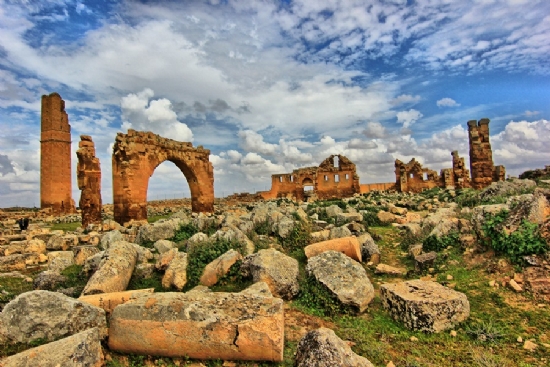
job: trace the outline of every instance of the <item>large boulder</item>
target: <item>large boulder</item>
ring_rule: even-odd
[[[492,205],[484,205],[475,207],[472,212],[472,216],[471,221],[474,231],[479,239],[485,239],[486,235],[483,229],[486,222],[487,218],[494,216],[504,210],[509,210],[509,206],[506,204],[496,204]]]
[[[53,251],[48,253],[48,270],[61,273],[60,272],[66,268],[70,266],[75,264],[73,251]]]
[[[33,288],[36,290],[53,290],[61,285],[68,280],[67,278],[56,271],[43,271],[36,276],[33,281]]]
[[[297,295],[299,291],[298,277],[299,273],[298,261],[274,249],[263,249],[254,254],[249,255],[245,257],[241,266],[241,272],[245,277],[251,276],[254,282],[263,282],[267,283],[273,295],[279,297],[286,299],[291,299]]]
[[[85,264],[87,259],[92,256],[100,252],[100,251],[97,247],[87,245],[89,246],[78,246],[73,248],[74,258],[74,263],[77,265],[83,265]]]
[[[320,254],[309,259],[306,268],[307,273],[315,277],[316,280],[321,283],[332,293],[336,296],[341,303],[355,307],[361,312],[365,310],[374,297],[374,289],[364,269],[361,264],[347,256],[339,252],[333,251],[328,251]]]
[[[336,251],[341,252],[353,259],[360,262],[362,261],[362,256],[361,251],[360,244],[357,238],[353,236],[349,236],[351,237],[346,237],[333,239],[312,244],[305,247],[304,250],[306,257],[309,258],[316,256],[321,253],[328,251]]]
[[[350,346],[336,335],[333,330],[326,328],[321,328],[308,332],[300,341],[297,347],[294,366],[297,367],[374,367],[374,365],[367,359],[358,355],[351,350]]]
[[[101,293],[119,292],[125,290],[131,278],[138,256],[137,252],[133,244],[125,241],[120,241],[111,245],[104,253],[98,269],[91,277],[83,290],[82,295],[87,295]]]
[[[343,213],[343,209],[336,205],[333,205],[326,207],[325,210],[326,215],[330,218],[336,217],[339,214]]]
[[[63,235],[55,235],[51,237],[48,241],[46,246],[49,251],[66,251],[79,244],[77,235],[73,234],[65,234]]]
[[[283,361],[284,328],[283,301],[278,298],[262,297],[249,294],[195,291],[186,293],[157,293],[143,296],[116,307],[110,319],[109,338],[109,348],[114,351],[136,354],[207,359],[269,361]]]
[[[138,233],[136,237],[136,243],[141,244],[158,241],[158,240],[171,238],[175,235],[176,231],[180,229],[181,220],[177,218],[174,218],[169,220],[160,220],[154,223],[145,225],[140,227]]]
[[[122,233],[118,230],[115,230],[104,233],[101,239],[99,246],[101,250],[105,250],[110,247],[113,243],[120,241],[124,240],[123,239]]]
[[[1,367],[73,367],[77,366],[82,367],[100,367],[104,366],[104,358],[101,345],[100,332],[98,328],[91,328],[66,338],[33,348],[12,356],[3,359],[0,363]]]
[[[360,245],[361,253],[361,257],[363,261],[367,262],[371,262],[374,264],[379,264],[381,259],[381,253],[378,246],[372,237],[369,233],[362,233],[357,239]]]
[[[536,182],[532,180],[527,179],[523,180],[517,179],[511,180],[494,182],[489,186],[482,190],[478,197],[482,200],[486,202],[496,197],[501,196],[506,196],[519,195],[531,190],[536,187]]]
[[[176,243],[173,242],[168,240],[159,240],[154,243],[154,248],[159,252],[157,253],[162,254],[165,252],[170,250],[175,247],[177,247]]]
[[[470,309],[469,302],[465,294],[458,292],[434,282],[418,280],[413,280],[404,282],[388,284],[383,284],[380,289],[380,295],[383,306],[386,308],[394,319],[403,322],[406,327],[412,330],[416,330],[428,332],[438,332],[452,328],[456,324],[465,320],[469,317]]]
[[[352,234],[348,227],[344,225],[345,226],[335,227],[330,230],[330,239],[342,238],[346,237],[350,237]]]
[[[107,293],[103,293],[91,295],[83,296],[79,297],[78,300],[96,307],[102,308],[107,314],[111,314],[115,307],[121,304],[125,303],[142,295],[145,293],[153,293],[155,288],[147,288],[149,289],[132,290],[120,292]]]
[[[84,303],[59,293],[42,290],[37,290],[24,293],[20,295],[6,305],[0,316],[0,343],[28,343],[34,340],[41,339],[51,341],[68,336],[93,327],[98,327],[102,337],[106,336],[107,330],[105,311],[100,308]]]

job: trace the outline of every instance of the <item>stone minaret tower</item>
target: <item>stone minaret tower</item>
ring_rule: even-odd
[[[53,214],[59,214],[72,213],[76,212],[74,202],[72,198],[71,169],[71,135],[67,112],[65,112],[65,102],[58,93],[53,93],[48,96],[43,94],[41,104],[41,209],[51,208]]]

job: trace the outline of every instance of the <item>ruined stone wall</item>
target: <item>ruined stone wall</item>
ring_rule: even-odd
[[[412,158],[410,162],[406,164],[396,158],[395,164],[396,186],[396,190],[400,192],[418,192],[440,186],[442,181],[439,175],[434,171],[423,167],[419,162]]]
[[[396,185],[395,182],[391,182],[387,183],[379,183],[361,184],[360,187],[360,193],[362,194],[367,193],[373,191],[381,191],[394,190]]]
[[[323,161],[319,167],[308,167],[295,170],[289,174],[282,174],[272,175],[272,185],[270,191],[260,192],[264,199],[270,199],[282,197],[291,198],[298,200],[302,200],[306,199],[308,195],[316,195],[317,198],[322,199],[348,197],[360,192],[359,178],[356,172],[356,166],[350,160],[343,156],[339,155],[332,155]],[[313,186],[313,191],[304,191],[304,186]]]
[[[452,157],[452,162],[453,166],[452,170],[453,176],[453,181],[451,186],[453,186],[458,189],[463,188],[471,187],[470,175],[470,171],[466,168],[464,158],[459,156],[458,151],[454,151],[451,153]]]
[[[131,220],[145,220],[147,216],[147,192],[149,179],[157,166],[167,160],[173,162],[182,172],[186,179],[190,189],[192,202],[192,212],[212,212],[214,204],[214,182],[213,167],[209,159],[210,151],[201,146],[194,148],[190,142],[181,142],[161,137],[150,132],[140,132],[130,129],[127,134],[118,133],[114,144],[112,160],[113,168],[113,186],[114,216],[116,221],[122,224]],[[186,184],[182,180],[182,185]]]
[[[47,96],[43,94],[41,102],[41,155],[40,200],[42,209],[50,209],[53,214],[67,214],[76,212],[74,200],[72,198],[71,163],[71,133],[68,116],[65,110],[65,103],[58,93],[53,93]]]
[[[101,175],[100,161],[95,155],[95,146],[90,136],[86,135],[80,135],[79,148],[76,153],[78,158],[77,171],[77,178],[78,186],[81,191],[79,206],[81,210],[82,225],[85,229],[89,224],[102,222]]]

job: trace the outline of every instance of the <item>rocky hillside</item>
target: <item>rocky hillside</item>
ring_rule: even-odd
[[[404,366],[548,366],[550,347],[550,188],[544,181],[512,180],[493,184],[482,191],[433,189],[416,195],[379,192],[338,200],[297,203],[282,199],[264,202],[219,202],[213,215],[196,214],[164,206],[155,214],[171,213],[151,224],[135,223],[125,228],[111,220],[74,231],[56,230],[51,221],[32,220],[28,230],[18,231],[13,218],[4,217],[0,242],[0,365],[5,366]]]

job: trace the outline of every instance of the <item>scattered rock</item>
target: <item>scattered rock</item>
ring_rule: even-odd
[[[354,353],[348,344],[336,336],[333,330],[326,328],[320,328],[309,332],[300,340],[297,347],[294,366],[297,367],[375,367],[369,360]]]
[[[0,342],[11,344],[16,343],[28,343],[34,340],[41,339],[51,341],[74,334],[93,327],[98,327],[102,338],[106,335],[107,329],[106,318],[104,310],[79,301],[56,292],[51,292],[43,290],[37,290],[23,293],[6,305],[0,316],[0,340],[4,336],[6,340]]]
[[[97,328],[92,328],[68,337],[43,345],[36,347],[6,358],[1,361],[2,367],[33,367],[37,366],[46,367],[68,367],[81,366],[100,367],[104,365],[104,358],[100,341],[100,330]]]
[[[328,251],[320,254],[309,259],[306,268],[308,274],[313,275],[317,281],[321,283],[331,292],[336,296],[341,303],[355,307],[361,312],[365,310],[374,297],[374,289],[367,275],[365,270],[360,264],[349,257],[339,252],[333,251]]]
[[[376,274],[380,274],[397,275],[399,276],[404,275],[408,272],[405,268],[399,268],[384,264],[381,263],[376,266],[375,271]]]
[[[428,332],[438,332],[452,328],[455,324],[466,320],[469,316],[470,310],[470,306],[466,296],[462,293],[452,290],[434,282],[430,282],[419,280],[413,280],[404,282],[392,284],[383,284],[380,289],[380,294],[383,306],[388,310],[393,318],[404,323],[406,327],[412,330],[418,330]]]
[[[125,303],[142,295],[146,293],[153,293],[155,288],[150,288],[148,289],[132,290],[128,291],[109,293],[105,293],[83,296],[79,297],[78,301],[97,307],[102,308],[107,314],[111,314],[115,307],[121,304]]]
[[[226,252],[210,263],[206,266],[200,279],[200,284],[204,285],[209,287],[217,283],[219,279],[226,275],[229,270],[237,261],[242,260],[242,256],[237,250],[231,249]]]
[[[154,248],[159,252],[157,253],[162,254],[168,251],[177,246],[174,242],[167,240],[166,240],[162,239],[164,240],[159,240],[154,243]]]
[[[33,288],[36,290],[53,290],[66,281],[68,281],[66,277],[55,271],[45,271],[38,274],[35,278],[33,282]]]
[[[526,340],[523,346],[523,349],[527,350],[531,352],[535,351],[537,349],[538,345],[533,342],[529,340]]]
[[[187,275],[188,257],[187,253],[181,252],[177,252],[175,256],[170,263],[166,269],[165,273],[162,279],[162,287],[167,288],[173,287],[172,286],[181,291],[187,282]]]
[[[254,282],[265,282],[274,296],[283,298],[288,300],[293,298],[298,294],[299,290],[298,278],[299,270],[298,261],[274,249],[263,249],[254,254],[246,256],[243,261],[241,267],[242,274],[246,277],[251,276]]]
[[[415,271],[420,272],[426,271],[428,269],[434,266],[435,261],[437,258],[437,253],[433,251],[419,255],[414,258],[415,262]]]
[[[99,246],[101,250],[105,250],[109,248],[113,243],[123,240],[123,236],[119,230],[115,230],[104,233],[101,239],[100,244]]]
[[[59,273],[68,267],[75,264],[74,259],[74,255],[73,251],[53,251],[48,253],[48,269],[51,271],[57,272]]]
[[[360,245],[362,261],[371,262],[376,265],[380,263],[381,254],[379,248],[372,237],[369,233],[363,233],[358,237],[358,241]]]

